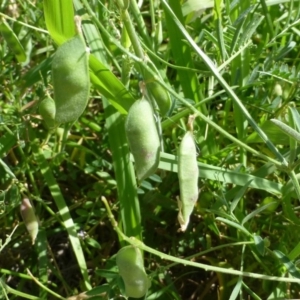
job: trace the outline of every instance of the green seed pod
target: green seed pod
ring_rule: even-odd
[[[184,136],[181,142],[179,149],[178,173],[180,190],[180,200],[178,200],[179,210],[178,219],[181,226],[181,230],[185,231],[189,223],[190,216],[194,208],[196,202],[198,198],[198,180],[199,172],[197,162],[197,156],[195,143],[194,138],[192,132],[188,131]]]
[[[154,174],[158,167],[160,152],[160,141],[154,118],[153,110],[149,102],[144,97],[134,103],[129,110],[125,125],[126,133],[130,148],[135,160],[135,166],[137,177],[140,182],[151,175]]]
[[[155,81],[146,81],[146,84],[147,92],[151,94],[156,102],[160,111],[160,113],[162,116],[166,115],[169,110],[171,106],[171,99],[169,94],[168,91],[157,82]]]
[[[140,249],[130,245],[122,248],[117,254],[116,258],[116,262],[119,269],[119,273],[123,280],[125,285],[125,290],[127,297],[138,298],[144,297],[148,290],[151,284],[148,278],[144,268],[143,259]]]
[[[24,198],[22,201],[20,209],[23,220],[31,238],[32,242],[33,245],[34,243],[38,233],[38,227],[39,229],[38,221],[33,208],[28,198]]]
[[[86,108],[89,96],[90,83],[88,63],[88,56],[86,51],[86,47],[80,28],[79,19],[77,16],[77,29],[78,33],[72,38],[61,45],[57,50],[53,58],[52,65],[52,71],[54,94],[54,98],[56,109],[55,121],[58,123],[72,122],[76,121]]]
[[[48,129],[53,128],[55,125],[55,118],[56,108],[55,103],[53,99],[49,97],[47,97],[41,101],[39,105],[39,112],[43,119]]]

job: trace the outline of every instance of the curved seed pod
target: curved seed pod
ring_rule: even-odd
[[[48,129],[53,128],[55,125],[55,118],[56,108],[55,103],[53,99],[49,97],[47,97],[41,101],[39,105],[39,112],[43,119]]]
[[[85,109],[88,101],[89,96],[90,82],[88,64],[88,55],[86,51],[86,46],[83,37],[81,33],[79,17],[75,18],[78,33],[72,38],[61,45],[57,50],[53,58],[52,65],[52,71],[54,94],[54,98],[56,109],[55,121],[58,123],[72,122],[78,119]]]
[[[23,220],[31,238],[32,242],[33,245],[34,243],[38,233],[38,227],[39,229],[38,221],[33,208],[28,198],[24,198],[22,201],[20,209]]]
[[[198,180],[199,172],[197,162],[197,156],[195,143],[194,138],[192,132],[188,131],[184,136],[181,142],[179,149],[178,173],[180,190],[180,200],[178,199],[179,210],[178,219],[181,226],[181,230],[185,231],[189,223],[190,216],[194,208],[196,202],[198,198]]]
[[[116,258],[116,262],[119,269],[119,273],[123,280],[125,285],[125,292],[128,297],[137,298],[143,297],[147,292],[151,284],[148,278],[144,268],[143,259],[140,249],[130,245],[131,246],[126,246],[121,249],[117,254]]]
[[[170,108],[172,103],[171,104],[171,99],[168,91],[157,82],[155,81],[146,81],[147,92],[151,94],[156,102],[162,116],[166,115]]]
[[[154,118],[153,110],[149,102],[144,97],[134,103],[129,110],[125,125],[126,134],[130,148],[135,160],[135,167],[138,180],[141,181],[153,174],[154,174],[157,169],[159,163],[160,149],[160,141]]]

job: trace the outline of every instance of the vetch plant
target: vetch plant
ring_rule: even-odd
[[[160,150],[161,149],[159,135],[156,127],[153,110],[151,105],[144,96],[142,99],[135,102],[129,110],[125,125],[126,133],[130,148],[135,160],[135,166],[137,177],[140,182],[151,175],[154,174],[158,167]]]
[[[179,149],[178,174],[180,190],[180,199],[178,199],[179,212],[178,216],[178,220],[180,224],[182,231],[185,231],[189,223],[190,216],[194,208],[196,202],[198,198],[198,181],[199,171],[197,163],[197,156],[196,147],[192,131],[193,127],[192,124],[194,119],[193,115],[189,117],[188,125],[189,129],[184,136],[181,142]]]
[[[54,100],[50,97],[48,96],[40,102],[39,107],[39,112],[43,119],[47,128],[50,129],[54,127],[55,125],[55,120],[56,108]]]
[[[292,237],[300,224],[298,202],[300,198],[299,127],[299,68],[297,34],[300,13],[298,1],[214,1],[208,10],[200,8],[197,1],[143,1],[109,1],[65,0],[43,0],[32,6],[29,1],[5,1],[1,7],[0,24],[1,55],[0,146],[0,217],[2,232],[0,237],[8,251],[2,252],[0,285],[7,298],[48,299],[119,298],[176,299],[202,298],[225,299],[298,299],[300,294],[297,264],[300,254],[300,243]],[[26,247],[31,240],[24,222],[9,238],[15,224],[15,216],[23,197],[39,203],[38,218],[42,223],[34,247]],[[197,119],[197,134],[192,132],[191,122],[180,129],[192,113]],[[74,15],[83,16],[82,27],[75,30]],[[106,197],[112,211],[103,209],[100,197]],[[37,123],[35,106],[37,97],[39,116],[44,126]],[[143,98],[139,97],[138,83],[143,80]],[[31,207],[29,200],[23,204],[22,215]],[[51,97],[45,90],[49,84],[55,88]],[[116,263],[116,251],[127,245],[118,255],[119,273]],[[12,260],[4,257],[11,249],[15,255]],[[88,97],[89,83],[85,76],[90,76],[92,94]],[[195,218],[195,201],[202,219]],[[106,219],[119,219],[107,227]],[[76,275],[65,273],[71,265]],[[90,48],[91,56],[85,52],[85,42]],[[18,291],[8,288],[16,282]],[[153,282],[148,290],[148,276]],[[200,147],[201,159],[195,155]],[[184,230],[184,234],[177,234],[178,228]],[[85,109],[90,97],[89,110]],[[53,60],[53,82],[51,70]]]
[[[155,81],[151,81],[146,83],[147,90],[153,97],[158,106],[160,112],[162,116],[166,115],[169,110],[171,106],[171,99],[169,94],[160,84]]]
[[[22,201],[20,208],[21,215],[31,238],[33,245],[35,242],[35,240],[37,236],[39,228],[38,220],[35,214],[34,209],[31,204],[28,198],[24,198]]]
[[[130,245],[126,246],[119,250],[116,257],[116,262],[119,269],[119,273],[124,281],[125,286],[125,290],[126,296],[134,298],[139,298],[144,297],[148,290],[151,284],[148,278],[144,268],[144,264],[142,254],[139,248]]]
[[[89,98],[90,82],[88,63],[88,55],[86,51],[86,47],[81,30],[81,18],[75,15],[75,21],[77,33],[74,37],[62,44],[57,50],[53,58],[52,65],[52,71],[54,94],[54,99],[56,107],[55,122],[58,123],[74,122],[83,112],[86,107]]]

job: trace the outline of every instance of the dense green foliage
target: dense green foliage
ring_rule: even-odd
[[[116,265],[116,253],[129,243],[142,250],[145,270],[152,283],[144,299],[300,299],[300,273],[298,269],[300,246],[297,233],[300,225],[298,200],[300,196],[299,167],[300,116],[298,110],[299,93],[300,49],[300,1],[290,0],[231,0],[147,0],[141,1],[109,0],[13,1],[5,0],[0,3],[0,239],[0,299],[122,299],[126,288]],[[77,121],[56,127],[54,123],[43,120],[39,107],[43,100],[53,96],[52,59],[59,46],[75,35],[74,15],[81,15],[83,36],[89,48],[90,95],[87,107]],[[139,183],[136,179],[133,159],[128,146],[125,129],[126,114],[134,102],[141,98],[140,81],[144,81],[145,93],[154,107],[156,123],[161,142],[161,150],[157,172]],[[185,232],[179,231],[177,199],[180,194],[178,176],[178,147],[187,130],[188,117],[195,115],[193,131],[198,154],[199,180],[199,197]],[[34,245],[19,210],[23,199],[29,199],[39,223],[39,230]]]

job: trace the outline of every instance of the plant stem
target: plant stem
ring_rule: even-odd
[[[272,276],[264,275],[256,273],[242,271],[208,265],[206,264],[198,263],[172,256],[156,250],[152,248],[147,246],[142,242],[133,237],[128,237],[118,228],[118,224],[115,219],[111,211],[108,203],[104,196],[101,201],[103,201],[108,213],[108,216],[113,227],[116,232],[126,241],[130,244],[140,249],[158,256],[163,259],[175,262],[184,265],[188,265],[208,271],[217,272],[227,274],[240,276],[254,278],[264,280],[277,281],[279,282],[300,283],[300,279],[296,278],[291,278]]]

